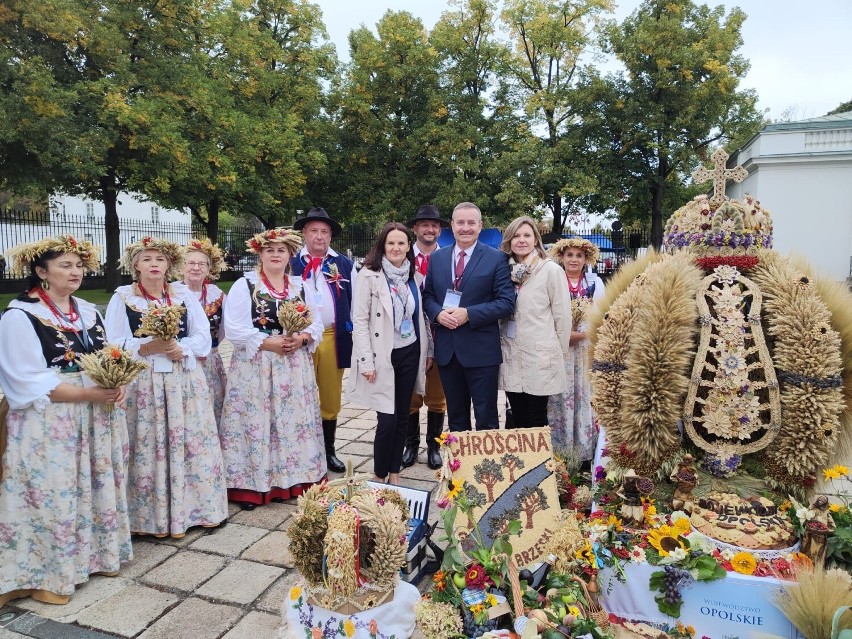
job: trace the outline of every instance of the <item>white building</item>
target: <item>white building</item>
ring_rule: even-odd
[[[728,166],[742,165],[749,171],[749,177],[740,184],[728,184],[727,195],[740,199],[746,192],[757,198],[773,217],[774,247],[783,254],[794,253],[802,254],[822,273],[844,282],[852,275],[852,111],[839,114],[767,126],[729,159]]]
[[[82,196],[54,195],[49,198],[49,210],[42,214],[26,212],[18,219],[12,218],[0,220],[0,254],[19,244],[61,234],[71,234],[82,240],[88,240],[102,248],[102,261],[105,256],[105,208],[102,202],[88,199]],[[184,245],[191,238],[191,215],[187,212],[163,208],[139,194],[119,193],[117,211],[120,227],[120,245],[122,249],[128,244],[137,241],[146,235],[162,237]]]

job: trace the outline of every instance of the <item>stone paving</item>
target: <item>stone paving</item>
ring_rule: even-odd
[[[68,605],[55,606],[26,599],[16,600],[0,610],[0,639],[28,637],[36,639],[275,639],[282,605],[287,592],[298,578],[289,554],[286,531],[295,509],[295,500],[244,511],[230,503],[228,523],[216,529],[192,528],[183,539],[157,539],[147,536],[133,536],[134,561],[123,566],[118,577],[95,576],[79,587]],[[376,413],[346,403],[338,419],[337,451],[342,460],[351,459],[356,472],[372,474],[372,446]],[[421,410],[421,451],[417,464],[402,471],[402,485],[431,491],[436,486],[435,473],[425,465],[425,410]],[[439,519],[433,490],[429,513],[430,523]],[[432,584],[428,576],[418,584],[422,592]],[[226,361],[231,357],[227,342],[220,348]]]

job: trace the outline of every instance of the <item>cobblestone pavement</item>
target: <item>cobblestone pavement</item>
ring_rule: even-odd
[[[68,605],[55,606],[26,599],[14,601],[0,611],[0,639],[28,637],[39,639],[107,639],[116,637],[150,639],[275,639],[283,600],[298,575],[291,562],[286,532],[295,509],[295,499],[246,511],[231,503],[227,524],[217,529],[190,529],[183,539],[157,539],[146,536],[133,536],[134,561],[123,566],[118,577],[96,576],[78,588]],[[376,413],[345,403],[338,420],[337,451],[342,460],[351,459],[356,472],[372,474],[372,447]],[[425,410],[421,410],[421,452],[417,464],[402,471],[402,485],[427,490],[436,488],[435,473],[425,465]],[[433,490],[429,513],[430,523],[439,519]],[[230,346],[226,341],[220,349],[227,364],[230,358]],[[422,592],[432,584],[428,576],[418,584]],[[437,536],[440,540],[442,527],[439,520]]]

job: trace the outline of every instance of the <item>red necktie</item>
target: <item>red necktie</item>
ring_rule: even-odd
[[[455,269],[455,275],[454,286],[457,290],[464,271],[464,265],[465,251],[460,251],[457,263]]]
[[[417,255],[416,263],[417,269],[420,274],[425,277],[428,267],[430,256],[421,253]]]

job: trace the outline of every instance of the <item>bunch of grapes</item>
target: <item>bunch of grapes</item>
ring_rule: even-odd
[[[670,565],[664,566],[664,579],[663,592],[666,602],[673,605],[682,601],[680,590],[689,586],[694,580],[688,571]]]
[[[490,630],[495,630],[498,624],[498,619],[489,620],[480,625],[476,624],[474,617],[468,609],[463,606],[462,608],[463,624],[463,631],[466,636],[471,639],[477,639]]]

